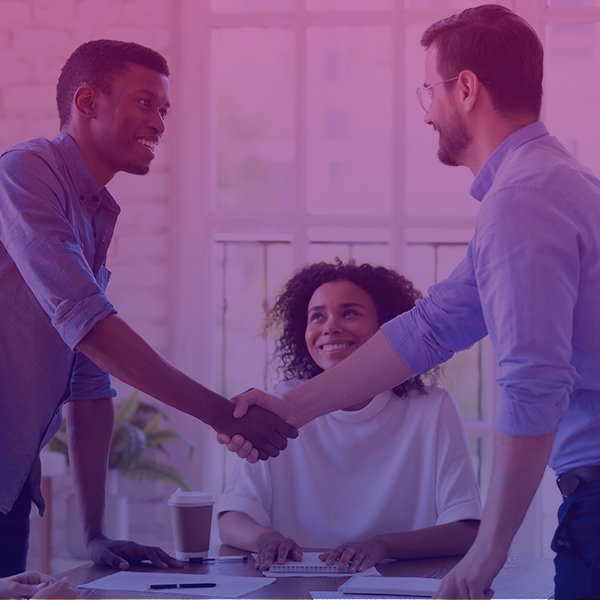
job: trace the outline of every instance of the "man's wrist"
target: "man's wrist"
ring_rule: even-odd
[[[286,414],[284,420],[298,429],[318,416],[318,415],[311,416],[307,410],[309,402],[308,404],[304,395],[303,397],[301,389],[305,386],[299,386],[283,394],[281,397],[286,404]]]

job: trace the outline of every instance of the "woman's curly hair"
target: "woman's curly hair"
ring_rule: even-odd
[[[351,282],[363,289],[371,296],[377,311],[378,320],[380,325],[411,309],[422,295],[410,281],[395,271],[384,267],[367,264],[358,265],[352,260],[345,264],[337,257],[334,264],[322,262],[312,264],[297,271],[285,285],[266,317],[264,329],[265,333],[272,332],[277,336],[274,356],[279,362],[278,370],[283,373],[284,380],[307,380],[323,372],[310,355],[305,340],[305,333],[307,322],[308,304],[314,292],[325,283],[343,280]],[[423,389],[423,382],[419,376],[415,376],[393,389],[397,396],[405,397],[411,389]]]

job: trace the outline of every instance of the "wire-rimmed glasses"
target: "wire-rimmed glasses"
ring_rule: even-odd
[[[457,80],[460,77],[458,76],[442,81],[432,85],[427,85],[417,88],[416,93],[420,104],[426,113],[428,113],[432,103],[433,99],[433,94],[432,89],[439,85]]]

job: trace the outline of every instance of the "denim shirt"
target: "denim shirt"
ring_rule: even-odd
[[[535,436],[557,431],[549,465],[560,473],[577,466],[600,464],[600,182],[550,135],[540,121],[516,131],[499,145],[479,171],[470,192],[481,204],[473,237],[466,257],[446,280],[431,287],[425,300],[418,301],[414,309],[382,326],[397,355],[414,371],[421,374],[489,334],[499,365],[496,429],[511,435]]]
[[[29,481],[36,504],[43,510],[43,500],[39,489],[40,473],[38,453],[60,426],[60,406],[67,400],[115,397],[108,374],[73,349],[99,321],[116,312],[104,294],[110,275],[105,266],[106,255],[120,209],[106,188],[100,189],[74,141],[63,132],[51,141],[36,139],[4,149],[0,155],[0,426],[0,512],[8,512],[31,474]]]

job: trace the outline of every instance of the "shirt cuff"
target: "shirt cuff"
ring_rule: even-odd
[[[517,399],[508,395],[505,391],[501,391],[497,406],[495,422],[495,429],[505,434],[523,436],[537,436],[556,431],[569,405],[569,395],[565,389],[564,395],[553,399],[546,396],[542,401],[536,401]]]
[[[105,295],[99,292],[76,303],[70,300],[63,300],[58,306],[52,320],[52,324],[65,342],[71,349],[75,349],[77,345],[90,331],[97,323],[111,314],[116,314],[117,312],[113,306],[108,300]]]
[[[423,374],[438,364],[452,357],[453,352],[449,352],[441,358],[439,354],[440,349],[436,352],[428,346],[418,329],[418,325],[414,317],[413,311],[409,311],[382,325],[381,328],[395,353],[415,374]]]

